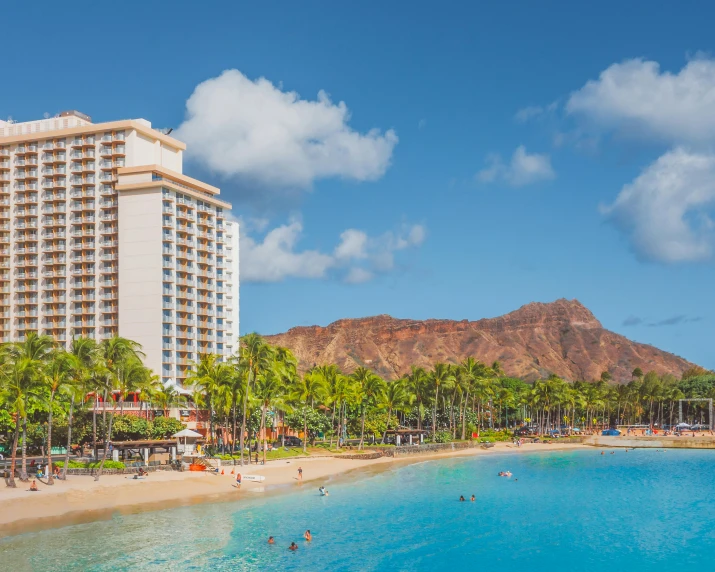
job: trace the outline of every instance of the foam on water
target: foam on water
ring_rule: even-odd
[[[614,570],[691,569],[709,564],[715,547],[715,451],[669,451],[665,453],[643,450],[601,455],[598,450],[457,458],[394,468],[369,477],[330,483],[330,497],[319,497],[316,483],[304,483],[297,493],[117,517],[111,520],[22,535],[0,541],[0,561],[7,570],[323,570],[447,570],[459,567],[497,569],[591,569],[606,564]],[[307,528],[312,530],[314,541],[307,545],[301,536]],[[457,502],[461,494],[468,498],[475,493],[478,502]],[[286,549],[292,540],[301,546],[294,554]],[[497,477],[500,470],[511,470],[513,478]],[[276,546],[266,545],[268,535],[276,536]]]

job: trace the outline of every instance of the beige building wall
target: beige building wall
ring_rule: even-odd
[[[145,191],[122,192],[119,196],[119,326],[119,331],[122,336],[136,341],[141,344],[146,355],[146,364],[158,373],[161,369],[162,335],[162,308],[160,303],[163,285],[161,264],[162,248],[161,225],[156,222],[161,220],[162,201],[161,188],[151,188]]]

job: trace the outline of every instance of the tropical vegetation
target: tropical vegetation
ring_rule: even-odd
[[[498,361],[488,365],[471,356],[458,363],[437,363],[427,368],[414,366],[401,379],[387,380],[366,366],[345,373],[335,364],[318,364],[301,374],[295,356],[285,348],[272,346],[256,333],[243,336],[238,353],[226,359],[213,354],[199,355],[184,384],[193,392],[190,403],[171,386],[165,386],[143,363],[139,345],[120,336],[101,341],[78,337],[66,348],[46,336],[30,333],[22,342],[0,344],[0,434],[5,436],[4,448],[10,458],[9,486],[16,486],[15,476],[28,480],[28,450],[41,453],[50,469],[48,479],[53,484],[51,451],[59,445],[66,449],[60,477],[65,479],[71,448],[79,444],[92,447],[97,480],[108,462],[107,456],[111,440],[165,439],[182,428],[181,422],[160,413],[176,407],[193,408],[206,414],[209,449],[216,454],[235,456],[245,463],[249,442],[267,458],[268,438],[279,428],[303,437],[303,452],[321,440],[324,447],[342,449],[348,442],[360,449],[393,441],[394,429],[407,428],[421,431],[428,440],[435,442],[473,438],[506,439],[507,431],[528,423],[544,434],[551,429],[590,430],[617,424],[661,426],[677,423],[681,398],[715,398],[715,373],[693,367],[680,378],[634,369],[629,383],[614,384],[606,371],[596,380],[568,381],[554,375],[529,383],[505,375]],[[686,420],[708,422],[706,402],[686,402],[683,411]],[[125,400],[132,393],[147,407],[125,416]],[[100,397],[105,407],[90,407]]]

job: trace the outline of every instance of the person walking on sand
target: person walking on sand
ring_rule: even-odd
[[[239,487],[240,489],[241,485],[242,476],[240,472],[236,474],[236,485],[238,489]]]
[[[298,480],[301,481],[302,481],[303,474],[302,467],[299,467],[298,470]]]

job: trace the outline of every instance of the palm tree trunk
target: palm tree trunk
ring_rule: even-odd
[[[265,466],[266,460],[266,449],[267,445],[266,438],[266,422],[265,424],[266,416],[266,408],[265,403],[262,406],[261,425],[263,440],[263,463]]]
[[[47,464],[47,470],[48,474],[47,481],[47,485],[54,485],[52,461],[52,428],[53,414],[52,407],[54,398],[55,390],[51,388],[50,394],[48,418],[48,423],[47,446],[48,451],[47,456],[48,463]]]
[[[26,483],[29,479],[27,471],[27,449],[26,445],[27,423],[27,414],[23,415],[22,436],[22,442],[21,465],[21,473],[20,480]]]
[[[462,426],[461,439],[465,441],[466,435],[466,410],[469,399],[469,391],[467,391],[466,397],[462,413]]]
[[[418,428],[417,426],[418,431],[421,431],[422,427],[421,418],[421,400],[419,396],[417,398],[417,418],[418,424],[417,422]]]
[[[364,403],[362,409],[361,430],[361,434],[359,446],[358,450],[362,450],[363,446],[364,435],[365,415],[365,408]]]
[[[391,406],[388,410],[387,418],[386,429],[383,433],[381,444],[385,445],[385,440],[386,434],[389,429],[389,425],[391,414]]]
[[[307,441],[308,437],[307,432],[307,412],[308,408],[307,403],[304,410],[304,421],[303,442],[303,452],[306,453],[307,451]]]
[[[16,452],[18,444],[19,437],[20,421],[20,417],[17,413],[11,455],[10,475],[6,485],[15,489],[17,485],[16,486],[15,477],[14,478],[15,473],[17,457]]]
[[[234,393],[233,400],[233,421],[232,434],[231,453],[232,457],[235,452],[236,435],[237,427],[237,418],[236,401],[236,397]]]
[[[337,448],[340,449],[341,447],[341,434],[343,414],[342,413],[342,399],[338,403],[338,423],[337,430],[338,428],[337,435]]]
[[[433,410],[432,429],[433,437],[433,441],[436,437],[436,416],[437,412],[438,396],[439,385],[437,385],[436,388],[435,398],[435,402]]]
[[[239,436],[240,444],[239,442],[240,452],[240,465],[244,467],[244,442],[246,430],[246,423],[247,407],[249,388],[250,390],[251,379],[253,375],[252,360],[249,360],[249,371],[247,379],[247,384],[244,392],[243,407],[243,415],[241,432]]]
[[[93,423],[92,427],[93,433],[93,458],[96,462],[97,456],[97,420],[96,407],[98,402],[96,392],[94,396],[93,417]]]
[[[71,397],[70,407],[68,421],[68,432],[67,443],[64,466],[62,473],[62,479],[66,480],[71,445],[72,433],[73,416],[74,402],[74,393]]]
[[[332,448],[333,442],[333,437],[332,430],[334,429],[335,425],[334,423],[335,419],[335,404],[333,404],[332,412],[331,417],[331,430],[330,443],[329,448]]]
[[[94,479],[96,481],[98,481],[102,473],[108,452],[109,444],[111,440],[111,435],[114,416],[117,408],[116,404],[110,416],[110,417],[105,440],[103,455],[100,465]],[[120,397],[120,403],[121,401],[121,395]]]

